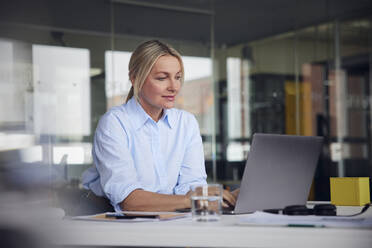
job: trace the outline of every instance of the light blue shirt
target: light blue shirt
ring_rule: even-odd
[[[198,124],[194,116],[186,111],[175,109],[165,109],[162,117],[157,123],[146,113],[134,97],[125,104],[110,109],[100,120],[95,133],[94,142],[92,150],[94,165],[85,171],[82,179],[84,188],[92,190],[97,196],[105,196],[110,200],[116,211],[122,211],[119,205],[134,189],[142,189],[148,191],[165,194],[186,194],[190,189],[190,185],[201,184],[206,184],[206,174],[205,169],[203,147]]]

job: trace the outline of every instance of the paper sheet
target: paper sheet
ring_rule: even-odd
[[[243,225],[266,225],[283,226],[324,227],[334,227],[357,228],[372,228],[372,217],[365,217],[361,216],[353,217],[331,216],[293,216],[273,214],[258,211],[254,213],[240,218],[239,219],[238,224]]]

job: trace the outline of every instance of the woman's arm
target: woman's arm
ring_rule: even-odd
[[[120,119],[120,114],[116,111],[110,111],[103,116],[100,120],[96,130],[95,135],[92,152],[93,152],[93,159],[99,175],[98,179],[104,196],[108,198],[116,211],[121,211],[121,202],[134,190],[143,188],[137,174],[137,172],[129,146],[129,136],[131,129],[128,129],[124,124],[126,119]]]
[[[205,167],[204,154],[204,150],[202,140],[200,133],[199,128],[197,121],[194,116],[188,113],[184,113],[184,117],[186,120],[182,120],[187,123],[183,127],[187,132],[185,130],[185,138],[184,140],[186,143],[185,151],[178,178],[177,184],[174,190],[174,194],[186,194],[190,189],[191,185],[202,185],[207,184],[206,178],[207,178]]]
[[[175,211],[176,209],[187,208],[191,208],[191,200],[190,202],[191,190],[185,195],[171,195],[155,193],[147,191],[140,189],[136,189],[129,194],[120,204],[122,210],[125,211]]]
[[[190,191],[185,195],[174,195],[160,194],[142,190],[138,189],[130,193],[126,199],[120,203],[121,209],[124,211],[173,211],[177,209],[186,208],[191,208],[191,202],[190,197],[192,192]],[[228,207],[228,205],[235,206],[237,197],[239,193],[240,189],[237,189],[231,192],[224,190],[223,194],[224,202],[222,203],[224,207]]]

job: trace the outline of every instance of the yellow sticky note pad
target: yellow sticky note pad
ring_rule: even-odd
[[[369,178],[367,177],[338,177],[336,178],[330,178],[331,199],[331,203],[335,205],[344,206],[361,206],[370,203],[370,199]]]

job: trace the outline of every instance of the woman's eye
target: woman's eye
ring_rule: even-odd
[[[176,76],[176,80],[181,80],[182,77],[180,76]]]
[[[164,81],[166,78],[167,77],[158,77],[157,80]]]

